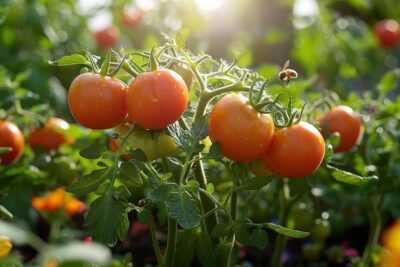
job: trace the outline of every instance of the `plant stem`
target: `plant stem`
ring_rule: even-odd
[[[280,208],[279,221],[281,226],[286,227],[288,219],[289,211],[288,198],[289,200],[289,188],[286,182],[287,181],[280,181],[283,183],[282,186],[279,199],[280,201]],[[279,234],[278,234],[275,241],[274,251],[271,266],[274,267],[280,267],[281,265],[281,257],[285,246],[286,240],[286,236]]]
[[[165,266],[168,267],[173,267],[174,265],[175,252],[177,235],[177,221],[174,219],[169,217],[168,220],[168,237],[167,244],[166,259]]]
[[[232,220],[235,220],[236,216],[237,206],[237,192],[236,190],[232,193],[231,200],[231,216]],[[225,263],[227,264],[224,266],[229,267],[230,265],[231,256],[235,241],[235,235],[232,231],[229,238],[230,238],[229,243],[230,241],[230,246],[228,252],[226,256],[227,257]]]
[[[164,266],[164,261],[162,256],[160,250],[156,235],[156,229],[153,217],[152,216],[149,223],[150,229],[151,237],[154,250],[159,266]]]
[[[370,224],[370,228],[368,240],[367,244],[362,257],[361,266],[366,267],[370,266],[371,258],[372,258],[372,254],[378,242],[379,237],[381,230],[382,225],[381,212],[381,207],[383,203],[383,197],[380,196],[374,199],[372,195],[367,198],[368,209]]]

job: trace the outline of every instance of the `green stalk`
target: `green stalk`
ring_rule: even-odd
[[[232,251],[234,246],[235,238],[235,234],[232,232],[229,237],[229,241],[230,245],[228,252],[226,256],[225,264],[222,266],[229,267],[230,265],[230,263]],[[231,216],[232,220],[235,220],[236,216],[237,206],[237,192],[236,190],[232,193],[231,200]]]
[[[165,266],[168,267],[173,267],[174,265],[175,252],[177,235],[177,222],[176,220],[169,217],[168,220],[168,233],[167,246],[166,257]]]
[[[161,257],[161,252],[159,246],[156,235],[156,229],[153,217],[152,216],[149,223],[152,242],[152,243],[157,260],[159,266],[164,266],[164,261],[162,255]]]
[[[367,199],[368,210],[370,223],[370,228],[368,240],[367,244],[362,257],[361,266],[365,267],[369,267],[371,262],[373,252],[377,245],[382,226],[381,211],[381,207],[383,203],[383,196],[376,199],[370,196]]]
[[[289,188],[286,182],[284,180],[283,183],[280,194],[279,198],[280,202],[280,208],[279,221],[281,226],[286,227],[287,225],[288,218],[289,212],[289,202],[288,204],[289,196]],[[271,266],[274,267],[281,267],[281,259],[283,251],[285,246],[286,240],[286,236],[279,234],[278,234],[275,241],[273,257]]]

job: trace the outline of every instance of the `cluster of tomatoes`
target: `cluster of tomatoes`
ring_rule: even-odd
[[[95,32],[95,38],[100,48],[105,50],[114,47],[118,44],[119,40],[119,32],[118,28],[113,26],[109,26],[99,31]],[[135,28],[140,22],[144,16],[144,11],[132,8],[124,10],[122,14],[120,23],[124,26],[128,28]]]
[[[32,128],[28,137],[27,142],[32,149],[39,148],[49,151],[57,150],[62,144],[70,144],[74,142],[74,139],[68,137],[60,131],[69,129],[69,124],[62,119],[53,117],[49,119],[47,123],[41,128]],[[0,165],[6,165],[11,164],[17,161],[23,154],[25,142],[24,136],[20,129],[14,123],[7,121],[0,121],[0,147],[4,147],[10,149],[11,151],[1,154],[0,155]]]
[[[377,23],[374,28],[374,33],[378,40],[381,47],[389,49],[394,49],[400,42],[400,25],[397,21],[393,20],[382,20]]]
[[[220,142],[223,155],[237,162],[247,163],[261,159],[266,169],[282,177],[291,178],[303,177],[312,173],[320,166],[325,154],[325,142],[323,136],[328,136],[336,132],[341,136],[340,143],[336,148],[335,152],[343,152],[352,148],[362,137],[363,129],[361,119],[351,108],[344,106],[338,106],[323,115],[319,120],[322,129],[323,135],[311,124],[303,121],[285,128],[275,129],[273,119],[269,114],[260,114],[250,105],[248,99],[241,95],[230,93],[217,102],[211,113],[209,123],[209,135],[212,141]]]

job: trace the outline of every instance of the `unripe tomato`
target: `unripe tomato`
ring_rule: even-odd
[[[324,219],[316,219],[315,222],[315,224],[311,230],[311,238],[314,240],[318,241],[322,241],[329,237],[331,233],[331,227],[329,221]]]
[[[188,89],[190,89],[192,85],[193,79],[193,74],[191,70],[187,67],[179,63],[173,63],[170,68],[172,70],[176,72],[182,77],[186,84]]]
[[[257,160],[251,163],[251,172],[256,176],[268,176],[272,174],[272,172],[268,170],[262,161],[263,160]]]
[[[309,244],[305,244],[302,248],[302,253],[305,259],[312,261],[318,260],[320,258],[322,249],[321,245],[317,244],[307,243]]]
[[[67,185],[71,183],[78,176],[78,172],[77,167],[74,161],[68,157],[64,156],[54,159],[50,166],[49,177],[55,179],[59,182]]]
[[[247,98],[239,94],[230,94],[225,96],[216,103],[211,113],[208,126],[209,136],[213,142],[220,142],[223,155],[232,160],[245,163],[259,159],[265,152],[269,148],[274,130],[273,118],[269,115],[258,113],[248,102]]]
[[[162,129],[175,122],[179,119],[186,109],[188,102],[188,90],[184,81],[180,75],[173,71],[168,69],[160,69],[155,71],[140,73],[129,85],[126,100],[126,106],[130,117],[141,127],[147,129]]]
[[[381,47],[386,48],[392,49],[394,48],[399,44],[400,40],[400,26],[398,22],[394,20],[382,20],[377,23],[374,28],[374,33],[378,40]]]
[[[4,154],[0,154],[0,164],[5,165],[11,164],[19,159],[22,155],[24,147],[24,138],[19,128],[15,124],[5,121],[0,121],[0,147],[8,147],[12,149],[12,151]]]
[[[10,238],[6,236],[0,236],[0,259],[4,258],[9,255],[9,254],[12,249],[12,244]]]
[[[111,48],[112,48],[117,45],[119,38],[119,30],[114,27],[108,27],[95,33],[95,38],[97,42],[100,47],[101,48],[105,50]]]
[[[294,205],[292,209],[291,208],[290,216],[294,221],[296,230],[307,231],[308,231],[312,228],[314,224],[315,218],[313,207],[309,203],[303,202],[299,202]]]
[[[116,78],[92,73],[84,73],[76,77],[71,83],[68,94],[68,99],[70,110],[76,121],[87,128],[96,129],[107,129],[115,127],[123,122],[127,114],[125,101],[126,99],[126,85],[120,80]]]
[[[142,19],[144,14],[143,11],[135,9],[130,9],[124,11],[121,18],[121,24],[127,27],[133,28],[137,26]]]
[[[65,121],[59,118],[50,118],[44,127],[39,129],[33,129],[30,134],[28,138],[28,143],[31,148],[40,147],[48,151],[57,150],[61,145],[66,144],[70,144],[74,142],[73,138],[69,138],[62,133],[56,130],[58,129],[65,130],[69,129],[69,124]]]
[[[263,157],[264,163],[268,169],[282,177],[289,178],[297,178],[306,176],[318,169],[324,157],[325,151],[325,143],[323,138],[319,131],[309,123],[301,122],[290,127],[280,129],[274,133],[271,144],[269,149]]]
[[[362,138],[363,134],[363,127],[361,119],[358,114],[354,112],[351,108],[347,106],[340,105],[335,107],[331,110],[320,117],[319,120],[323,134],[323,135],[327,137],[336,132],[340,134],[340,141],[339,145],[335,148],[335,152],[344,152],[349,150],[358,143],[359,143]]]

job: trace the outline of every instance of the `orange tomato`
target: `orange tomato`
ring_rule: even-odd
[[[28,139],[28,143],[31,148],[41,147],[47,151],[56,150],[63,144],[70,144],[74,142],[75,139],[69,138],[62,133],[56,130],[59,129],[66,130],[69,128],[69,124],[65,121],[59,118],[50,118],[46,125],[40,129],[33,129],[30,134]]]
[[[126,85],[119,79],[107,76],[103,76],[99,74],[89,73],[84,73],[76,77],[71,84],[68,94],[68,99],[70,110],[76,121],[87,128],[96,129],[107,129],[115,127],[123,122],[127,114],[125,102],[126,94]]]
[[[264,163],[268,169],[282,177],[289,178],[294,178],[303,177],[312,173],[319,167],[324,157],[325,151],[325,143],[323,138],[319,131],[315,127],[308,123],[304,122],[299,122],[301,123],[286,128],[280,129],[274,133],[271,144],[269,149],[263,157]]]
[[[220,142],[223,155],[232,160],[243,163],[253,161],[260,158],[268,149],[270,145],[274,130],[273,118],[269,115],[262,115],[249,105],[247,98],[239,94],[230,94],[225,96],[217,102],[212,111],[209,119],[208,130],[210,138],[213,142]]]
[[[119,147],[116,140],[114,138],[110,137],[109,138],[109,147],[112,152],[117,152],[117,151]],[[128,160],[133,159],[131,158],[133,157],[128,154],[121,154],[121,158]]]
[[[141,127],[147,129],[160,129],[165,128],[169,125],[177,121],[186,109],[188,101],[188,90],[184,81],[180,75],[173,71],[168,69],[160,69],[155,71],[140,73],[129,85],[126,100],[126,104],[129,116]]]
[[[361,119],[358,114],[354,112],[351,108],[347,106],[339,105],[328,112],[322,115],[319,120],[323,134],[326,137],[336,132],[340,134],[340,141],[339,145],[335,148],[335,152],[344,152],[349,150],[362,140],[363,132],[363,127]]]
[[[11,164],[16,161],[22,156],[24,147],[24,138],[19,128],[14,124],[10,122],[4,121],[0,121],[0,147],[8,147],[12,149],[12,151],[4,154],[0,154],[0,164],[5,165]]]

